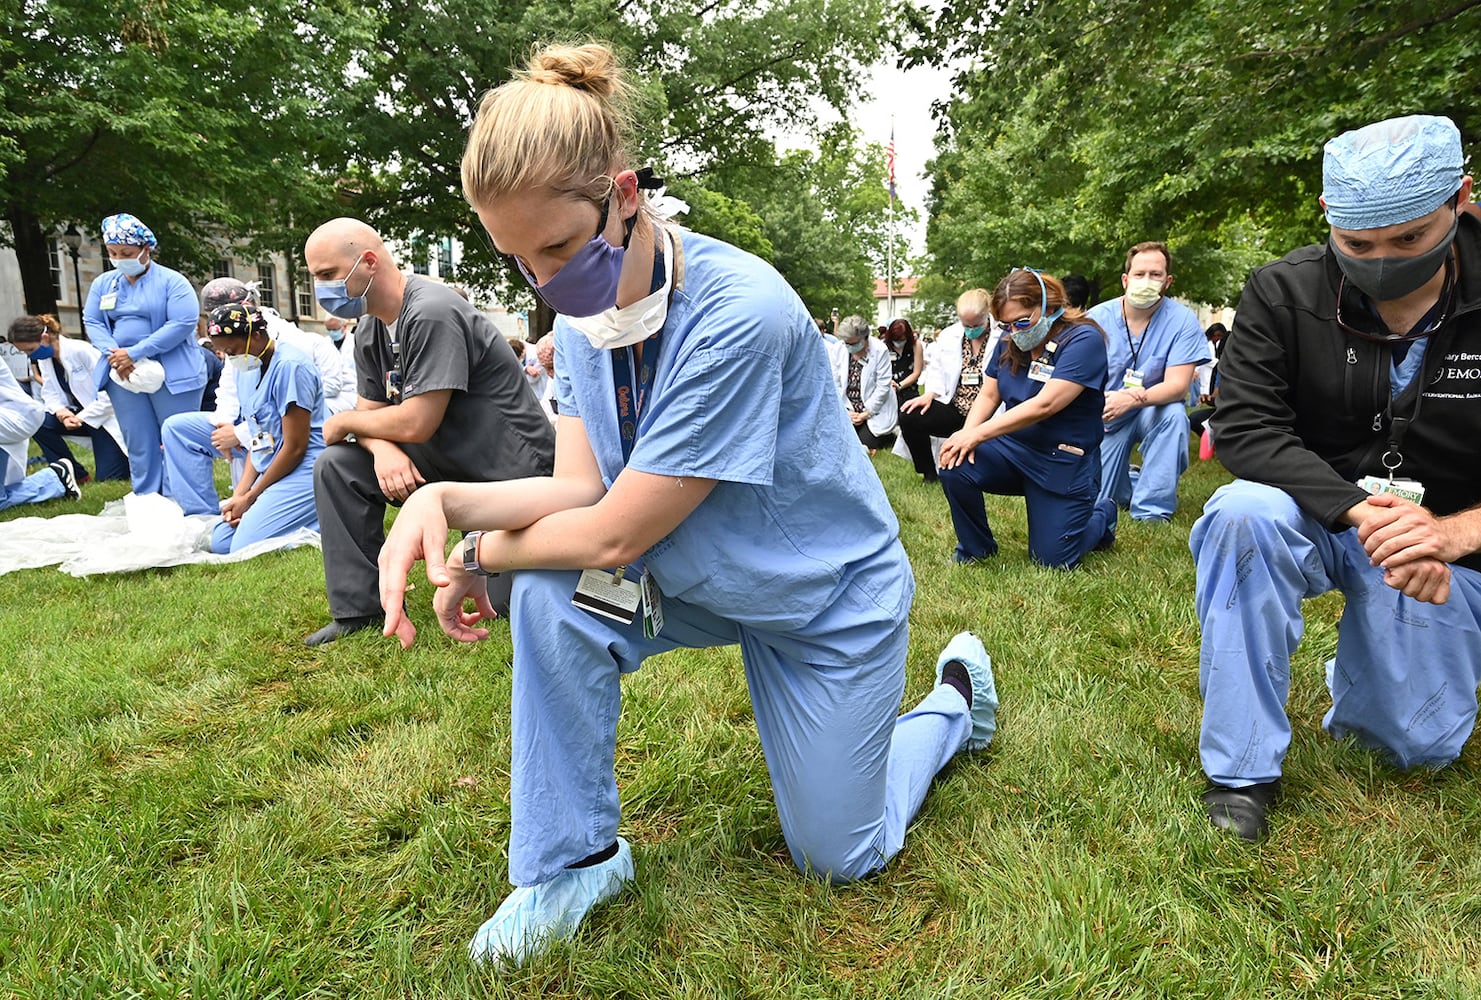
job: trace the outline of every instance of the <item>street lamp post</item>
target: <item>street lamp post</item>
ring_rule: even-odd
[[[62,235],[61,239],[66,244],[72,263],[74,278],[75,299],[79,326],[83,339],[87,339],[85,327],[83,320],[83,302],[80,287],[80,276],[78,262],[82,236],[74,223],[69,223],[68,227]]]

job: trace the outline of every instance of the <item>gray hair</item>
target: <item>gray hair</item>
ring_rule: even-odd
[[[839,322],[837,334],[839,340],[846,342],[856,342],[861,339],[867,339],[871,332],[871,328],[865,319],[860,315],[850,315]]]

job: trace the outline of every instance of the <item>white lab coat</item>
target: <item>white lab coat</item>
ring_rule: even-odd
[[[47,411],[43,405],[23,389],[7,365],[0,365],[0,449],[4,454],[4,486],[11,486],[25,478],[30,439],[43,422]]]
[[[961,375],[962,344],[964,337],[964,326],[958,321],[942,330],[928,350],[928,362],[921,378],[925,391],[934,393],[937,402],[951,403]],[[988,317],[986,321],[988,328],[985,334],[987,341],[984,350],[982,367],[985,373],[989,360],[995,356],[1001,336],[1001,332],[992,318]]]
[[[876,435],[883,435],[895,429],[898,415],[898,408],[892,382],[892,363],[888,349],[875,338],[870,337],[860,378],[860,395],[865,409],[870,415],[866,422],[869,430]],[[846,346],[841,341],[835,340],[826,345],[834,381],[846,412],[850,406],[847,396],[848,369],[850,356]]]
[[[90,343],[81,339],[59,338],[53,358],[38,363],[42,378],[40,389],[41,399],[47,411],[53,414],[60,409],[70,409],[89,427],[105,429],[126,454],[122,430],[114,414],[110,394],[96,389],[94,372],[102,353]],[[74,410],[56,374],[58,364],[65,371],[69,386],[81,408]]]

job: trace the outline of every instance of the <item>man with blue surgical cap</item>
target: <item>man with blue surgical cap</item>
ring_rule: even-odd
[[[1299,249],[1251,274],[1222,357],[1220,403],[1212,420],[1222,462],[1239,478],[1213,494],[1189,541],[1197,567],[1197,608],[1202,627],[1200,681],[1205,704],[1199,752],[1210,783],[1203,796],[1212,823],[1250,841],[1265,835],[1291,733],[1284,707],[1290,684],[1290,661],[1303,632],[1302,599],[1339,589],[1346,599],[1334,657],[1325,669],[1333,704],[1322,722],[1329,733],[1383,751],[1400,767],[1442,767],[1457,758],[1475,723],[1481,664],[1481,273],[1481,223],[1465,211],[1473,180],[1464,174],[1460,133],[1447,118],[1417,115],[1383,121],[1343,134],[1325,145],[1322,204],[1331,230],[1328,243]]]

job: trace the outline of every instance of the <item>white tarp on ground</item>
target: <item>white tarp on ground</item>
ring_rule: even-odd
[[[232,554],[220,555],[209,552],[211,533],[220,518],[214,515],[185,515],[176,502],[157,494],[141,496],[131,493],[121,500],[107,503],[100,515],[65,514],[48,518],[28,517],[0,524],[0,573],[55,564],[64,572],[77,577],[195,563],[232,563],[272,551],[306,545],[319,546],[320,533],[306,528],[249,545]]]

